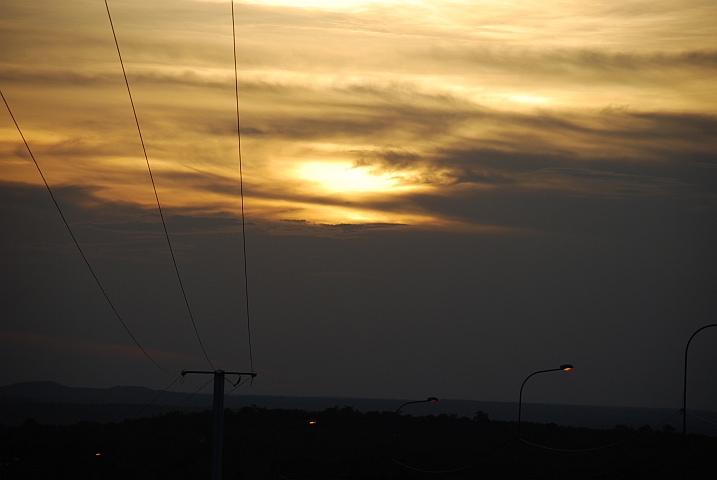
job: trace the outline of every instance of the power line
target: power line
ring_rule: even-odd
[[[67,229],[73,241],[94,279],[115,315],[134,342],[147,358],[159,368],[168,373],[172,373],[156,362],[140,344],[124,322],[99,280],[78,242],[69,225],[39,165],[12,112],[8,103],[0,89],[0,95],[25,145],[27,150],[35,165],[46,187],[49,194]]]
[[[250,365],[251,371],[254,372],[252,350],[249,305],[248,280],[246,246],[245,219],[244,203],[243,180],[241,145],[240,122],[239,100],[238,89],[238,79],[236,45],[236,40],[234,6],[234,0],[231,0],[232,27],[233,51],[234,65],[235,87],[236,111],[237,133],[237,140],[240,180],[241,213],[242,223],[243,256],[245,297],[247,324]]]
[[[136,418],[156,401],[173,386],[176,382],[182,378],[181,374],[177,377],[162,391],[149,403],[145,405],[144,406],[134,417],[131,418],[135,419]]]
[[[171,256],[182,294],[197,338],[203,353],[210,366],[215,369],[207,353],[203,344],[196,325],[181,278],[176,260],[168,233],[152,172],[136,111],[121,54],[120,49],[111,16],[107,0],[104,0],[107,12],[124,78],[138,133],[152,185],[160,217]]]
[[[501,453],[513,444],[512,442],[507,444],[502,448],[489,456],[470,464],[463,467],[447,470],[425,470],[410,466],[392,458],[391,461],[407,469],[415,471],[424,473],[437,474],[441,474],[454,473],[472,468],[489,460],[493,458]]]
[[[211,377],[209,380],[178,404],[171,408],[170,411],[176,410],[178,408],[187,401],[203,389],[210,383],[214,380]]]
[[[522,439],[518,439],[522,442],[534,447],[552,451],[563,452],[584,452],[595,451],[612,447],[632,440],[652,430],[646,429],[626,439],[601,446],[581,449],[563,449],[550,447],[537,444]],[[664,420],[650,428],[653,430],[678,415],[682,413],[682,409],[677,411]]]
[[[693,413],[694,412],[689,412],[689,416],[693,416],[707,423],[717,426],[717,423],[713,421],[706,419],[698,415]]]
[[[225,397],[229,395],[235,391],[237,389],[242,386],[254,377],[250,376],[248,378],[242,381],[240,377],[239,381],[235,384],[231,384],[235,387],[223,396],[225,396]]]

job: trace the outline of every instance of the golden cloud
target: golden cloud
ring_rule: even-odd
[[[238,56],[247,214],[263,221],[306,220],[308,225],[357,223],[449,226],[470,223],[413,201],[419,197],[461,197],[466,189],[499,190],[536,189],[582,195],[672,195],[687,184],[669,172],[651,171],[650,166],[678,163],[684,156],[712,166],[717,93],[713,83],[717,62],[713,2],[596,3],[588,6],[559,1],[537,4],[529,2],[351,2],[338,9],[325,2],[282,2],[237,3]],[[103,4],[11,1],[6,3],[0,33],[2,43],[0,84],[51,185],[92,186],[97,197],[151,206],[153,197]],[[229,8],[227,2],[109,2],[161,199],[168,206],[206,211],[239,212],[238,168]],[[39,183],[7,115],[0,125],[0,181]]]

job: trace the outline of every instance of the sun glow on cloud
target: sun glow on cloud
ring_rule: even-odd
[[[310,182],[321,190],[328,193],[336,193],[385,192],[397,186],[397,179],[389,175],[371,173],[368,167],[353,166],[349,163],[339,162],[305,162],[297,166],[295,171],[297,176],[302,179]]]
[[[467,192],[536,188],[575,192],[586,186],[581,158],[655,159],[655,143],[664,152],[715,150],[710,124],[717,107],[714,2],[687,0],[679,5],[668,0],[582,3],[553,0],[542,3],[489,1],[235,0],[244,182],[248,212],[262,219],[304,221],[308,224],[358,222],[442,225],[455,219],[428,199],[458,199]],[[153,202],[140,146],[103,8],[95,6],[80,16],[78,3],[37,0],[47,7],[32,11],[33,2],[7,0],[12,7],[0,23],[0,82],[50,183],[93,187],[94,195],[152,206]],[[226,0],[127,0],[112,8],[120,44],[160,197],[169,206],[207,211],[239,211],[231,23]],[[7,115],[0,126],[0,181],[39,183]],[[614,191],[610,165],[606,175],[589,175],[595,191]],[[568,175],[550,176],[531,163],[538,153]],[[671,114],[684,119],[676,136]]]
[[[418,3],[422,3],[417,1],[401,0],[393,0],[389,1],[385,0],[245,0],[244,3],[251,4],[292,7],[299,8],[339,9],[350,8],[354,8],[369,5],[389,5],[393,4],[408,5]]]
[[[530,95],[512,95],[507,98],[512,101],[520,103],[545,104],[548,101],[544,98]]]

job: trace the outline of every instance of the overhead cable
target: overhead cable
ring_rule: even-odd
[[[241,208],[242,228],[243,256],[245,298],[248,338],[249,355],[251,372],[254,373],[252,351],[249,302],[247,265],[246,243],[245,220],[242,161],[241,148],[240,119],[238,87],[238,75],[236,45],[236,34],[234,8],[234,0],[231,0],[233,50],[235,85],[236,113],[237,133],[237,145],[240,177],[239,181],[240,185]],[[254,377],[251,377],[252,383]]]
[[[170,409],[169,411],[173,411],[177,409],[183,404],[203,389],[210,383],[214,380],[211,377],[209,380],[191,394],[188,396],[181,402]]]
[[[465,466],[453,469],[445,470],[427,470],[414,467],[410,466],[392,458],[391,461],[403,467],[417,472],[433,474],[441,474],[454,473],[472,468],[489,460],[493,458],[501,453],[513,444],[512,442],[505,445],[504,447],[490,455],[480,460]]]
[[[175,384],[181,377],[182,379],[182,375],[180,374],[162,391],[150,402],[143,407],[134,417],[131,418],[135,419],[136,418],[155,402]]]
[[[249,381],[254,377],[249,376],[248,378],[247,378],[242,381],[240,377],[239,381],[235,384],[233,384],[234,388],[224,395],[225,397],[229,395]]]
[[[163,367],[152,358],[149,354],[140,344],[121,317],[105,290],[85,255],[69,225],[37,161],[12,112],[8,103],[0,89],[0,95],[22,139],[24,144],[40,175],[52,200],[84,262],[87,266],[91,274],[111,308],[117,318],[136,345],[143,353],[147,358],[159,368],[168,373],[172,373]]]
[[[215,369],[207,353],[200,336],[192,313],[179,271],[177,263],[172,247],[162,210],[152,172],[141,130],[127,77],[116,34],[113,24],[107,0],[104,0],[115,44],[122,70],[138,133],[153,189],[159,213],[167,242],[179,284],[189,316],[202,351],[210,366]]]
[[[715,422],[702,417],[690,411],[691,412],[688,412],[690,416],[692,416],[707,423],[717,426],[717,423]]]
[[[601,450],[622,444],[641,436],[667,422],[676,416],[682,413],[682,410],[678,410],[667,418],[649,429],[645,429],[634,435],[626,439],[601,446],[589,448],[577,449],[567,449],[555,448],[533,443],[523,439],[518,439],[524,443],[534,447],[552,451],[563,452],[585,452]]]

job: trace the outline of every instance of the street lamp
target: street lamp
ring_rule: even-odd
[[[710,324],[702,327],[695,331],[689,339],[686,345],[685,352],[683,386],[683,399],[682,404],[683,426],[682,430],[683,438],[683,469],[682,476],[685,477],[686,471],[686,450],[687,446],[686,444],[687,440],[686,433],[686,406],[687,384],[688,354],[689,347],[692,340],[700,331],[712,327],[717,327],[717,324]]]
[[[317,425],[318,421],[314,418],[310,418],[296,422],[290,424],[286,426],[274,436],[274,452],[275,460],[274,460],[276,471],[277,478],[285,478],[280,475],[280,462],[281,458],[280,451],[280,443],[286,432],[294,427],[301,426],[312,426]]]
[[[533,373],[526,377],[522,384],[520,389],[519,400],[518,423],[518,439],[520,442],[521,430],[522,399],[522,394],[524,386],[528,380],[533,376],[538,374],[556,371],[570,371],[574,369],[573,365],[569,364],[564,364],[557,368],[556,368],[537,371]],[[518,478],[520,478],[520,453],[517,464]],[[518,445],[519,450],[521,450],[520,445]]]
[[[695,331],[689,339],[686,346],[685,350],[683,392],[682,412],[683,414],[683,437],[686,436],[686,406],[687,384],[688,351],[691,342],[694,337],[701,331],[708,328],[713,327],[717,327],[717,324],[710,324],[702,327]]]
[[[402,408],[410,404],[427,403],[434,403],[438,402],[438,398],[434,397],[428,397],[426,400],[412,401],[407,402],[403,404],[396,410],[395,415],[399,414]]]
[[[395,452],[395,440],[396,420],[401,411],[402,408],[406,406],[411,404],[428,403],[434,403],[438,402],[438,397],[429,397],[424,400],[410,401],[403,404],[395,411],[392,424],[391,447],[391,457],[389,460],[389,480],[392,479],[392,475],[393,465],[392,459]]]

